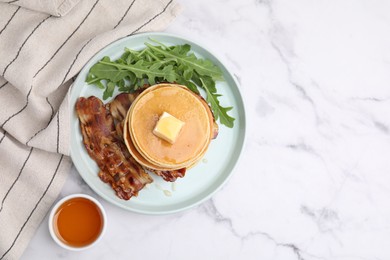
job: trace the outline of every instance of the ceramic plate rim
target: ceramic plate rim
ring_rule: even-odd
[[[110,203],[126,210],[138,213],[150,215],[160,215],[176,213],[182,211],[192,208],[202,203],[210,198],[219,190],[224,186],[231,177],[235,169],[240,158],[246,142],[247,134],[245,106],[240,90],[240,86],[234,75],[226,66],[222,59],[211,52],[202,45],[191,39],[174,34],[162,32],[146,32],[125,37],[111,43],[93,55],[80,71],[70,91],[70,96],[69,100],[70,104],[70,120],[71,132],[70,136],[71,146],[70,154],[72,161],[76,168],[78,173],[91,189],[104,199]],[[147,210],[141,210],[124,205],[118,202],[115,194],[115,199],[108,196],[94,185],[82,172],[79,164],[80,159],[75,158],[74,149],[80,149],[80,147],[76,147],[73,145],[74,133],[72,125],[74,120],[74,102],[72,100],[80,96],[74,97],[75,89],[79,88],[75,85],[80,81],[84,82],[84,79],[81,79],[81,75],[96,62],[95,59],[103,53],[124,42],[130,41],[139,37],[152,37],[154,36],[175,39],[192,44],[211,55],[212,58],[218,61],[225,71],[233,81],[238,95],[235,99],[240,105],[240,123],[241,121],[240,130],[240,136],[236,137],[241,139],[239,145],[239,151],[236,151],[237,154],[236,159],[232,164],[230,171],[220,183],[211,191],[200,199],[187,205],[175,209],[155,211]],[[81,149],[85,148],[82,145]]]

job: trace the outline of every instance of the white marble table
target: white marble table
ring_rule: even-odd
[[[317,1],[289,0],[199,1],[181,0],[184,11],[166,31],[195,39],[222,58],[240,80],[242,93],[246,102],[248,122],[248,141],[240,162],[228,184],[210,200],[195,208],[178,214],[163,216],[147,216],[131,213],[111,205],[102,200],[109,217],[108,230],[100,244],[92,249],[77,253],[64,250],[51,241],[45,219],[25,252],[23,259],[272,259],[390,259],[390,14],[390,1],[348,0]],[[73,168],[60,197],[78,191],[96,196],[80,178]]]

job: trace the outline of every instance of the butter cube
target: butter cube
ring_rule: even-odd
[[[158,137],[172,144],[175,142],[178,136],[180,131],[184,125],[185,123],[166,112],[163,112],[163,113],[160,117],[153,131],[154,134]]]

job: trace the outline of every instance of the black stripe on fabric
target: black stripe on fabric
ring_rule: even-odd
[[[0,36],[1,34],[7,27],[12,20],[16,14],[20,9],[21,7],[19,6],[12,15],[11,17],[7,22],[0,32]]]
[[[60,108],[57,113],[57,145],[56,152],[59,153],[59,137],[60,133],[59,120]]]
[[[5,257],[15,244],[18,238],[26,225],[40,203],[43,198],[46,194],[52,183],[54,179],[57,174],[59,168],[63,159],[64,155],[62,155],[57,166],[55,171],[49,183],[44,192],[38,201],[35,205],[33,209],[19,231],[13,242],[9,248],[9,249],[5,251],[5,252],[0,258],[0,260],[1,260]]]
[[[99,0],[96,0],[96,1],[88,13],[83,19],[82,21],[77,27],[68,37],[62,44],[55,52],[51,57],[37,72],[34,76],[34,79],[49,63],[57,54],[62,48],[71,38],[80,28],[92,12],[95,8]]]
[[[174,1],[172,0],[170,0],[161,12],[157,14],[142,25],[135,30],[130,34],[128,36],[132,35],[136,33],[151,22],[158,17],[164,13],[172,2]]]
[[[0,144],[1,144],[7,133],[8,132],[4,131],[3,134],[2,138],[0,140]]]
[[[31,148],[27,157],[19,171],[19,172],[16,179],[14,181],[2,200],[0,207],[0,214],[3,208],[4,202],[8,196],[8,195],[18,180],[22,173],[25,167],[25,166],[31,155],[33,150],[33,148]]]
[[[61,85],[65,82],[66,78],[70,72],[72,68],[79,56],[83,50],[89,43],[93,38],[91,38],[85,43],[75,57],[67,71],[60,85]],[[125,13],[114,27],[114,30],[117,26],[121,25],[120,24],[127,15],[130,10],[134,4],[136,0],[133,0],[129,7],[128,8]]]
[[[73,61],[67,71],[60,85],[61,85],[65,82],[66,78],[70,72],[73,66],[78,58],[78,57],[81,53],[83,50],[93,38],[92,38],[88,40],[82,47],[75,57]]]
[[[41,132],[46,129],[49,125],[54,116],[54,109],[52,105],[49,101],[48,97],[46,97],[46,100],[49,105],[51,109],[51,116],[49,121],[46,126],[47,127],[45,127],[41,129],[32,136],[26,143],[27,146],[29,142],[34,138]]]
[[[38,24],[28,36],[22,44],[18,50],[17,54],[14,58],[4,69],[2,75],[4,76],[8,68],[18,57],[22,49],[28,40],[33,34],[41,25],[44,22],[52,16],[49,16],[47,17]]]
[[[20,0],[13,0],[9,2],[6,3],[12,4],[10,3],[14,3]]]
[[[119,22],[118,22],[116,26],[114,26],[114,29],[118,27],[117,26],[121,25],[120,24],[127,15],[129,11],[132,7],[136,0],[133,0],[129,7],[128,8],[125,13],[121,18]]]
[[[26,103],[22,109],[21,109],[17,112],[12,115],[6,120],[3,123],[0,127],[3,128],[6,123],[15,116],[19,114],[28,106],[29,102],[29,97],[31,93],[32,88],[32,84],[26,98]]]
[[[6,82],[0,86],[0,89],[4,87],[4,86],[8,84],[8,81]]]
[[[50,119],[51,121],[54,116],[54,109],[47,96],[46,99],[46,100],[49,105],[51,109],[51,115]]]

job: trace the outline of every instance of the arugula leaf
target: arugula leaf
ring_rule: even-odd
[[[169,65],[167,66],[162,70],[153,65],[149,67],[144,65],[144,61],[140,60],[136,62],[138,63],[128,65],[122,64],[120,64],[113,62],[100,61],[98,64],[108,65],[110,67],[115,67],[121,71],[130,71],[134,73],[137,78],[143,79],[145,74],[152,85],[153,83],[154,85],[154,79],[157,77],[161,77],[166,79],[169,81],[175,81],[176,77],[176,75],[173,70],[173,66]],[[111,71],[115,73],[115,70]]]
[[[197,94],[199,95],[200,94],[198,89],[196,85],[192,82],[187,80],[183,77],[179,75],[177,80],[177,84],[178,83],[187,87],[192,91]]]
[[[97,77],[102,79],[106,79],[112,81],[112,82],[116,82],[122,79],[127,76],[129,72],[125,70],[121,70],[107,63],[99,62],[91,67],[90,72],[91,73]]]
[[[235,119],[227,114],[228,111],[232,110],[233,107],[222,107],[219,102],[218,97],[222,96],[221,95],[214,93],[210,92],[206,84],[203,80],[204,79],[200,79],[202,83],[202,88],[206,91],[207,95],[206,99],[208,103],[210,103],[212,109],[214,113],[215,119],[217,120],[219,119],[221,123],[225,125],[231,129],[234,125],[234,121]]]
[[[150,40],[158,45],[145,43],[146,47],[140,50],[133,50],[126,48],[123,54],[117,60],[111,61],[109,57],[105,57],[91,67],[86,79],[86,83],[95,85],[104,90],[103,97],[104,100],[112,96],[116,86],[120,92],[132,92],[146,84],[151,85],[162,82],[168,82],[183,84],[196,94],[199,94],[199,88],[204,89],[206,93],[206,100],[210,105],[216,119],[228,127],[233,127],[235,119],[227,114],[232,108],[230,107],[222,107],[219,102],[216,85],[215,81],[223,80],[223,74],[219,67],[215,65],[209,60],[197,58],[191,51],[191,46],[187,44],[171,46],[167,46],[153,39]]]
[[[94,75],[90,72],[89,72],[87,76],[86,82],[89,84],[94,84],[100,88],[102,89],[106,89],[105,88],[103,85],[99,84],[102,79],[103,78],[99,78]]]
[[[192,79],[198,86],[202,86],[207,87],[210,92],[214,94],[215,93],[217,92],[215,81],[210,77],[208,76],[200,76],[199,74],[195,73],[194,73],[192,77]]]
[[[160,53],[168,58],[174,58],[177,62],[177,63],[186,65],[194,70],[201,75],[206,75],[211,77],[216,80],[220,80],[223,79],[221,70],[210,61],[202,59],[198,59],[193,53],[188,55],[184,55],[179,52],[173,51],[176,49],[168,50],[164,50],[145,42],[145,45],[155,52]]]
[[[189,44],[185,44],[183,45],[179,45],[173,46],[172,45],[171,50],[173,53],[177,53],[179,55],[187,55],[190,50],[191,50],[191,46]]]
[[[112,96],[115,88],[115,83],[111,82],[109,82],[108,81],[107,86],[103,94],[103,99],[107,99],[107,98]]]

